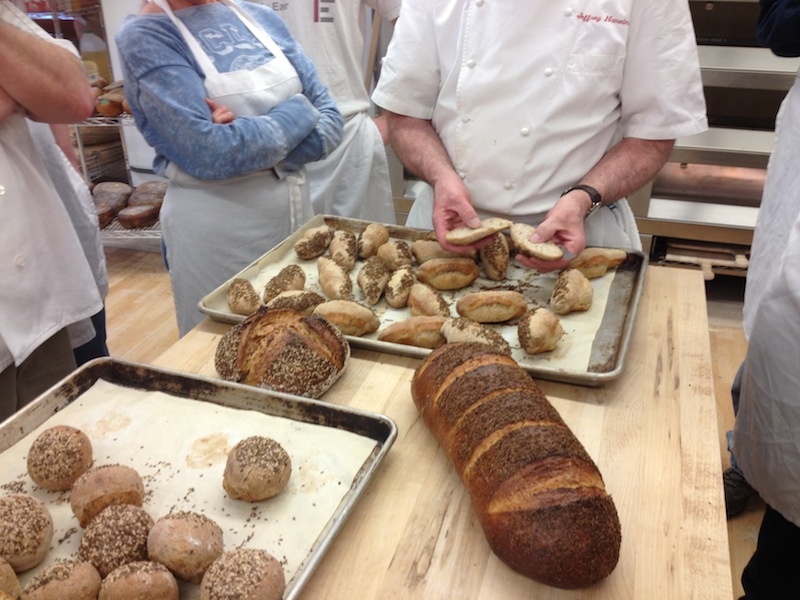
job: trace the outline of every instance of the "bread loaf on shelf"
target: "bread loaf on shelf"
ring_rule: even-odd
[[[588,587],[609,575],[617,564],[621,539],[620,524],[614,503],[606,491],[602,477],[594,462],[529,375],[510,357],[498,354],[484,345],[449,343],[431,353],[416,370],[411,386],[412,397],[422,417],[446,452],[467,489],[490,547],[499,558],[513,569],[537,581],[561,588]]]

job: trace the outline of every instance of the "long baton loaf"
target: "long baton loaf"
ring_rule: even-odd
[[[588,454],[529,375],[510,357],[494,353],[487,346],[465,343],[451,343],[434,350],[417,369],[411,384],[412,397],[424,421],[447,453],[469,494],[491,549],[507,565],[526,576],[546,584],[562,588],[589,587],[609,575],[617,564],[621,540],[620,523],[614,503],[606,492],[601,474]]]

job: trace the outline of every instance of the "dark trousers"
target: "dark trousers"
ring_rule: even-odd
[[[767,505],[761,526],[755,552],[742,573],[742,582],[747,600],[792,600],[800,598],[800,528],[787,520],[779,513]]]
[[[77,366],[96,358],[105,357],[109,356],[109,351],[107,347],[106,321],[105,308],[90,318],[95,329],[96,334],[94,338],[85,344],[78,347],[73,350]]]

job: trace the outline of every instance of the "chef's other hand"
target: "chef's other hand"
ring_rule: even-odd
[[[234,121],[235,117],[233,113],[224,105],[219,105],[211,99],[207,97],[206,102],[212,112],[211,117],[214,124],[228,124]]]
[[[552,242],[562,247],[565,256],[561,259],[554,261],[545,261],[535,258],[519,255],[515,258],[522,264],[542,272],[547,272],[564,269],[572,259],[585,248],[584,216],[587,209],[579,203],[566,201],[563,197],[548,213],[545,219],[537,228],[530,240],[535,243]]]
[[[453,172],[452,175],[442,178],[434,184],[434,204],[432,218],[435,232],[440,245],[446,250],[459,253],[466,253],[473,249],[489,242],[489,238],[474,245],[468,246],[456,246],[448,243],[445,238],[446,234],[451,230],[457,227],[466,226],[473,228],[480,226],[481,220],[471,204],[471,196],[460,177]]]

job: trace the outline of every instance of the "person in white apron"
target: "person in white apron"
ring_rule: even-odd
[[[184,335],[204,317],[197,307],[204,296],[287,237],[293,231],[313,216],[303,165],[328,154],[341,141],[342,119],[325,87],[318,81],[313,66],[271,9],[247,4],[248,11],[233,0],[208,1],[151,0],[140,16],[129,19],[117,34],[129,101],[138,127],[157,152],[154,170],[168,176],[169,184],[160,216],[172,284],[180,335]],[[236,118],[229,124],[213,124],[205,98],[229,108]],[[240,53],[224,72],[217,68],[215,61]],[[172,34],[169,42],[159,49],[161,32]],[[163,57],[164,67],[151,64]],[[183,78],[183,85],[173,78]]]
[[[306,165],[314,212],[318,214],[331,214],[386,223],[395,223],[395,217],[389,170],[384,140],[369,112],[371,106],[365,82],[364,64],[370,8],[376,10],[383,18],[393,22],[399,15],[402,0],[345,0],[324,4],[325,13],[321,13],[321,4],[304,0],[286,0],[278,4],[267,0],[256,0],[262,4],[273,5],[316,66],[322,81],[327,85],[345,119],[343,141],[329,157]]]
[[[741,381],[732,440],[732,456],[745,479],[758,493],[766,504],[755,553],[745,568],[741,579],[747,600],[795,598],[800,594],[800,573],[797,568],[800,551],[800,200],[800,72],[781,105],[776,120],[775,139],[756,225],[748,269],[743,316],[743,327],[749,349],[740,368]],[[779,56],[800,56],[800,4],[795,0],[762,0],[758,25],[758,40]]]

